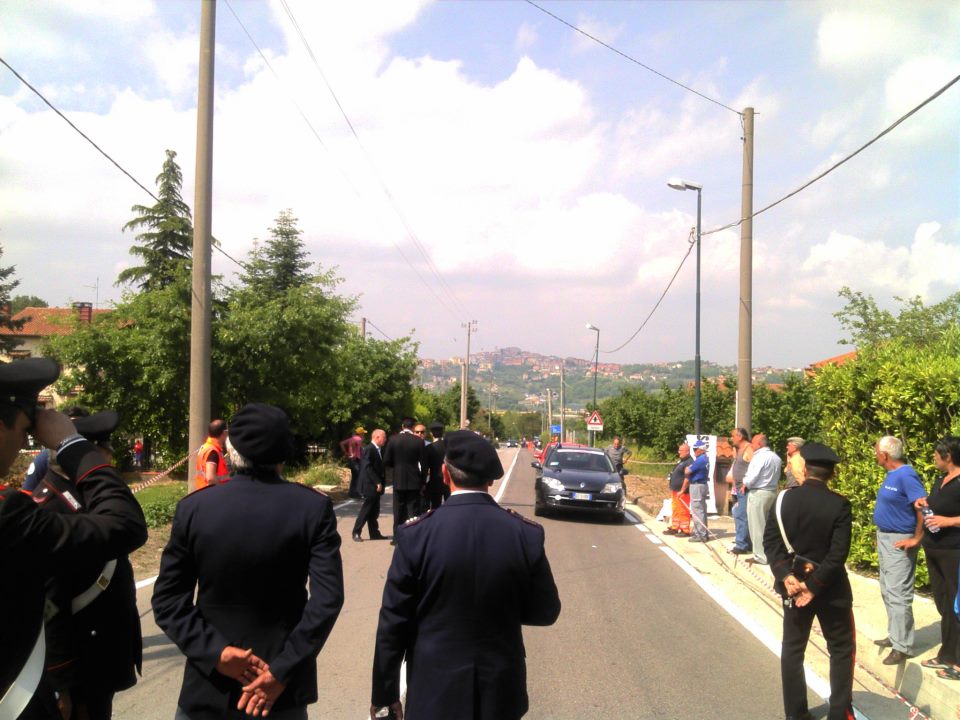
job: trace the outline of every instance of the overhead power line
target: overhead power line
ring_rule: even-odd
[[[311,46],[286,0],[281,0],[281,4],[287,16],[297,33],[309,56],[321,77],[325,86],[333,99],[378,182],[384,194],[404,228],[408,237],[425,262],[429,271],[438,283],[440,288],[452,304],[464,317],[468,316],[465,309],[451,289],[409,223],[373,159],[363,143],[354,125],[322,68]]]
[[[732,112],[740,116],[741,112],[684,84],[649,66],[573,24],[546,9],[532,0],[524,0],[530,5],[591,40],[608,49],[627,60],[664,79],[706,100]]]
[[[753,218],[769,210],[804,190],[823,178],[847,162],[886,135],[914,114],[941,95],[960,80],[960,74],[934,93],[861,146],[838,161],[822,172],[794,190],[750,215],[749,218]],[[712,234],[741,225],[748,217],[701,233],[701,237]]]
[[[378,332],[382,335],[389,341],[393,342],[393,339],[381,330],[367,318],[366,322],[368,326],[369,325]]]
[[[137,179],[68,118],[41,93],[0,56],[0,62],[5,66],[27,87],[33,92],[52,110],[121,172],[159,204],[160,200],[156,195]],[[246,269],[245,264],[235,259],[220,247],[215,240],[212,247],[241,268]]]
[[[658,308],[677,277],[695,245],[694,231],[691,231],[688,248],[667,285],[655,304],[636,331],[623,343],[617,347],[610,350],[600,350],[605,354],[610,354],[620,350],[633,341],[646,325]]]

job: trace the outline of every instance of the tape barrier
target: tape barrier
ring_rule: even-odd
[[[199,448],[181,459],[169,468],[149,479],[131,486],[131,492],[135,494],[169,476],[175,470],[185,463],[188,459],[196,455],[199,450]]]

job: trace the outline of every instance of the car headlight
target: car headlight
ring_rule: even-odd
[[[613,494],[617,492],[622,490],[622,484],[618,482],[613,482],[604,484],[603,493],[606,494]]]
[[[562,492],[564,489],[562,482],[555,478],[545,476],[542,479],[542,483],[545,488],[552,491],[557,492]]]

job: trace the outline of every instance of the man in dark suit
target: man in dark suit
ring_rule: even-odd
[[[412,432],[415,422],[412,418],[404,418],[401,423],[401,432],[392,438],[387,445],[384,457],[384,465],[393,468],[394,510],[394,528],[399,527],[409,518],[419,515],[421,508],[421,493],[428,470],[425,440]]]
[[[277,407],[250,403],[232,417],[226,449],[236,471],[230,482],[207,487],[180,500],[175,513],[170,539],[164,551],[152,601],[156,621],[187,657],[176,717],[197,720],[244,717],[240,710],[278,720],[305,720],[307,705],[317,700],[316,657],[330,633],[343,604],[343,572],[335,517],[330,498],[305,486],[285,481],[279,474],[282,463],[289,458],[294,444],[286,414]]]
[[[445,444],[443,439],[444,427],[442,423],[432,422],[429,427],[433,440],[426,448],[427,460],[429,471],[429,476],[425,486],[425,497],[429,509],[438,509],[449,494],[449,489],[443,480],[442,470],[445,450]]]
[[[363,501],[352,532],[352,539],[357,542],[362,542],[361,534],[364,524],[368,525],[369,539],[376,540],[388,539],[380,532],[378,521],[381,497],[385,490],[385,470],[382,457],[382,449],[386,442],[385,430],[375,428],[371,437],[371,443],[362,450],[358,476],[357,487]]]
[[[29,495],[0,485],[0,576],[7,579],[0,594],[0,650],[0,717],[41,718],[61,717],[69,708],[59,708],[49,678],[39,676],[44,667],[43,627],[45,586],[48,579],[81,561],[100,563],[133,551],[147,540],[147,530],[141,508],[115,469],[105,462],[102,455],[93,444],[81,436],[67,415],[37,408],[37,393],[57,379],[60,367],[50,359],[33,358],[0,365],[0,475],[6,474],[21,448],[25,446],[28,432],[46,447],[57,451],[57,461],[67,477],[70,497],[84,506],[86,513],[64,514],[43,512]],[[70,612],[70,607],[55,607],[57,614]]]
[[[461,430],[447,434],[443,474],[452,491],[449,500],[439,508],[396,529],[396,547],[384,589],[374,656],[371,718],[379,707],[389,706],[402,718],[399,682],[401,662],[407,659],[407,716],[412,720],[456,718],[460,720],[510,720],[524,716],[528,708],[522,625],[551,625],[561,612],[558,593],[544,549],[543,527],[497,504],[488,492],[493,480],[503,475],[503,468],[491,444],[473,432]]]
[[[781,658],[781,670],[785,713],[788,720],[813,720],[807,705],[807,690],[803,667],[804,657],[813,619],[817,618],[827,643],[830,659],[830,679],[829,720],[853,720],[852,692],[855,643],[851,588],[845,568],[851,537],[851,505],[847,499],[829,489],[828,484],[840,459],[832,449],[817,442],[805,443],[800,451],[805,462],[805,480],[802,485],[783,492],[769,514],[763,539],[764,548],[776,581],[776,589],[784,599],[783,635]],[[778,508],[783,528],[778,522]]]

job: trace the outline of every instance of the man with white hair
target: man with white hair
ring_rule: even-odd
[[[884,436],[878,440],[874,448],[876,462],[887,471],[878,491],[874,512],[874,521],[877,527],[877,544],[881,594],[888,616],[888,632],[886,638],[874,642],[879,646],[893,648],[882,662],[887,665],[897,665],[912,656],[915,634],[912,608],[917,558],[924,527],[922,513],[913,506],[916,500],[928,496],[915,470],[904,461],[903,441],[893,436]]]
[[[805,464],[801,454],[799,451],[805,443],[804,439],[800,437],[789,437],[786,442],[786,461],[784,471],[787,489],[801,485],[804,479]]]
[[[747,522],[754,552],[751,561],[758,564],[767,564],[763,541],[768,514],[776,499],[779,479],[781,475],[782,461],[769,447],[766,435],[759,433],[752,438],[753,454],[743,480],[743,486],[748,490],[747,503]]]

